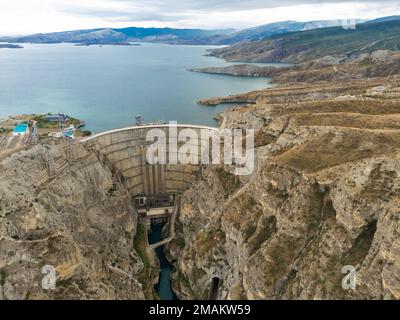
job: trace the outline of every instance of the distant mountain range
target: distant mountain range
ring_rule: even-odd
[[[375,23],[384,22],[395,21],[400,20],[400,15],[396,15],[392,16],[389,16],[376,19],[367,21],[367,23]]]
[[[10,37],[0,37],[0,42],[17,43],[61,43],[92,44],[127,44],[130,42],[151,42],[175,44],[197,44],[220,45],[230,45],[243,42],[256,41],[267,39],[274,36],[295,32],[338,26],[342,24],[342,20],[327,20],[323,21],[310,21],[306,22],[288,21],[267,24],[252,28],[236,31],[232,29],[213,30],[191,29],[157,28],[141,28],[133,27],[117,29],[105,28],[38,34],[24,36]],[[399,20],[400,16],[390,16],[368,21],[373,23]],[[351,22],[360,24],[366,21],[356,19]]]
[[[0,37],[0,42],[25,43],[66,43],[89,44],[125,44],[129,42],[152,42],[176,44],[209,44],[215,41],[212,39],[219,39],[231,34],[235,31],[231,29],[218,30],[184,29],[162,28],[144,28],[130,27],[119,29],[95,29],[71,31],[30,35],[14,37]]]
[[[226,36],[216,40],[216,44],[234,44],[240,42],[244,42],[260,40],[268,38],[275,35],[284,34],[292,32],[337,26],[338,26],[344,23],[340,20],[327,20],[323,21],[310,21],[306,22],[288,21],[267,24],[252,28],[242,30]],[[357,19],[352,21],[352,23],[362,23],[364,20]]]
[[[370,53],[377,50],[387,50],[400,51],[400,19],[391,18],[387,20],[378,20],[360,24],[354,29],[345,29],[341,27],[335,27],[316,29],[299,32],[294,32],[278,35],[274,35],[267,39],[248,42],[243,42],[227,47],[219,48],[211,51],[211,55],[231,61],[242,62],[282,62],[297,63],[329,56],[336,57],[341,57],[345,59],[365,53]]]

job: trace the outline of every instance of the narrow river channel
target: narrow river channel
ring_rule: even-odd
[[[165,256],[164,251],[164,245],[156,249],[156,254],[159,260],[160,264],[160,275],[158,284],[154,287],[159,296],[161,300],[177,300],[176,296],[172,290],[171,279],[171,274],[173,270],[173,266],[169,263]],[[162,231],[164,224],[152,224],[151,230],[153,231],[149,235],[149,243],[152,244],[156,243],[162,240]]]

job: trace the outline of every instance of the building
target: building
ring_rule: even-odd
[[[13,136],[25,136],[29,134],[29,125],[26,123],[21,123],[16,126],[13,131]]]
[[[169,218],[173,213],[175,209],[175,195],[171,194],[159,194],[150,196],[142,194],[135,197],[135,206],[141,220],[146,222],[148,232],[151,228],[151,223],[160,223],[167,222]]]
[[[47,122],[59,122],[68,120],[69,117],[63,114],[49,114],[44,116],[44,120]]]

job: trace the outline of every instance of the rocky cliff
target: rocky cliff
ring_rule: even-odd
[[[310,86],[304,82],[257,92],[252,105],[233,109],[223,114],[222,126],[256,128],[256,169],[251,176],[240,179],[232,174],[230,167],[209,167],[182,199],[182,207],[176,228],[177,238],[169,248],[177,268],[174,284],[176,292],[184,299],[209,297],[212,279],[219,279],[218,298],[223,299],[400,299],[400,266],[399,249],[400,143],[400,83],[398,78],[386,78],[354,83],[320,83]],[[357,280],[355,290],[343,290],[342,285],[342,267],[348,265],[355,267]]]
[[[47,146],[42,143],[15,154],[0,162],[0,299],[137,299],[144,298],[141,285],[136,279],[143,267],[143,263],[133,248],[133,238],[136,232],[136,218],[133,214],[129,195],[105,161],[78,144],[68,144],[50,142]],[[41,272],[45,265],[53,266],[56,271],[56,289],[42,289],[42,280],[46,275]]]

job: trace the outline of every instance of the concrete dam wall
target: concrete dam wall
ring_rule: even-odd
[[[156,164],[149,164],[146,157],[147,148],[155,141],[146,141],[146,137],[149,131],[155,129],[162,130],[165,134],[167,143],[166,148],[167,159],[170,159],[168,142],[170,134],[173,135],[170,130],[171,125],[145,125],[113,130],[97,134],[81,141],[83,143],[103,154],[122,175],[128,188],[132,195],[143,194],[173,193],[177,194],[181,194],[192,184],[200,169],[200,165],[196,164]],[[191,125],[177,125],[175,127],[178,134],[186,129],[192,129],[201,137],[200,132],[206,130],[211,131],[217,131],[217,128]],[[178,145],[178,151],[180,146],[185,143],[181,141]]]

